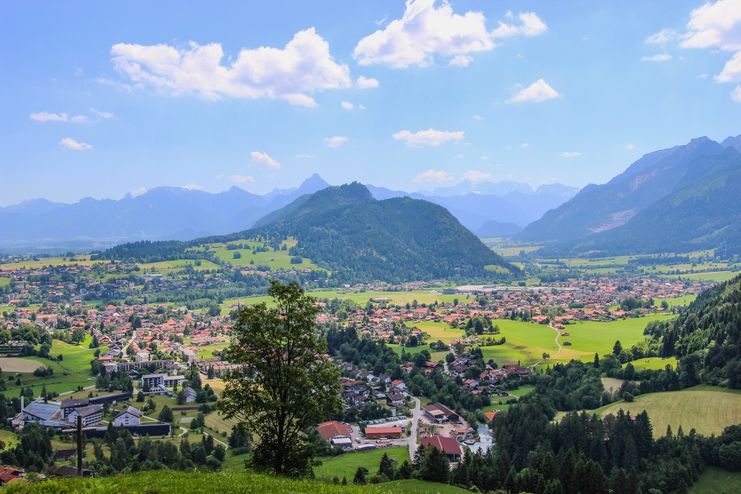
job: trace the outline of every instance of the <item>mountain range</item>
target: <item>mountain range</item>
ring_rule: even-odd
[[[721,144],[706,137],[694,138],[687,144],[649,153],[632,164],[622,173],[603,185],[588,185],[570,200],[548,212],[540,219],[528,225],[516,238],[523,241],[547,243],[547,248],[596,253],[677,252],[709,248],[715,248],[731,253],[741,252],[741,136],[726,138]]]
[[[225,234],[250,228],[261,218],[291,203],[298,198],[326,188],[330,185],[315,173],[296,188],[278,189],[264,195],[256,195],[235,186],[219,194],[176,187],[157,187],[137,196],[127,195],[119,200],[85,198],[73,204],[56,203],[43,199],[35,199],[0,209],[0,251],[9,253],[50,252],[104,248],[119,243],[143,240],[188,240],[204,236]],[[515,182],[463,182],[456,186],[425,194],[396,191],[380,187],[367,186],[375,198],[408,197],[427,200],[449,209],[464,226],[483,236],[496,236],[516,233],[521,227],[538,218],[546,211],[561,204],[576,193],[576,188],[557,184],[541,186],[535,191],[529,185]]]
[[[416,280],[507,277],[521,274],[519,269],[505,262],[443,207],[423,200],[401,196],[377,201],[365,185],[355,182],[340,186],[331,186],[309,195],[300,196],[291,203],[259,220],[254,228],[224,236],[213,236],[185,242],[141,242],[116,246],[98,255],[105,259],[152,260],[178,259],[193,254],[189,247],[259,238],[276,246],[286,238],[297,239],[297,244],[289,250],[291,255],[306,258],[331,272],[334,283],[351,283],[381,281],[394,283]]]

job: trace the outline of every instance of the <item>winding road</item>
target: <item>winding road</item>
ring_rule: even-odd
[[[409,438],[409,453],[410,459],[413,463],[416,452],[417,452],[418,448],[418,442],[417,438],[418,434],[418,423],[421,418],[422,414],[421,403],[420,399],[416,397],[411,397],[415,402],[415,407],[412,411],[412,423]]]

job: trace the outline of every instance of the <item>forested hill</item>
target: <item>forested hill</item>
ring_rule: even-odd
[[[347,281],[362,281],[383,280],[392,282],[463,277],[491,277],[498,272],[504,275],[517,272],[516,268],[506,263],[487,247],[444,208],[426,201],[402,197],[376,201],[364,185],[353,183],[347,185],[331,187],[302,198],[258,222],[259,227],[223,239],[229,239],[259,235],[274,238],[295,237],[298,241],[293,254],[307,258],[333,272],[334,276]]]
[[[485,245],[444,208],[426,201],[404,197],[376,200],[363,184],[353,183],[326,189],[300,197],[290,204],[257,222],[258,227],[229,235],[204,238],[188,242],[162,242],[126,244],[107,250],[100,257],[111,259],[161,260],[187,257],[186,248],[209,243],[261,238],[277,243],[291,236],[299,242],[291,250],[292,255],[306,258],[332,272],[333,280],[345,283],[379,281],[396,282],[439,279],[490,279],[519,275],[519,270],[506,262]]]
[[[647,327],[646,331],[652,333],[653,337],[661,340],[661,356],[676,356],[682,359],[682,372],[697,374],[691,377],[698,382],[723,385],[734,388],[741,388],[741,275],[702,293],[679,317],[671,322],[655,323]]]

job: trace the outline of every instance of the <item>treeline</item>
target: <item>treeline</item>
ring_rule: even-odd
[[[741,388],[741,275],[703,292],[675,320],[652,322],[644,331],[659,343],[659,355],[663,357],[675,356],[679,358],[680,368],[696,373],[697,382],[726,386],[733,388]]]

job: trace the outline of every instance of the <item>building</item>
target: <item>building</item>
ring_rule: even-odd
[[[85,427],[97,425],[102,421],[103,415],[103,406],[98,404],[94,404],[74,409],[67,418],[68,421],[75,424],[78,416],[81,417],[82,426]]]
[[[197,392],[192,388],[188,386],[187,386],[183,388],[181,392],[184,398],[184,402],[187,403],[192,403],[196,402],[197,396]]]
[[[113,426],[118,427],[123,426],[136,425],[140,425],[142,415],[141,411],[134,407],[129,406],[122,411],[114,418],[113,422]]]
[[[329,421],[318,424],[316,428],[321,437],[329,442],[334,446],[340,447],[344,449],[351,449],[352,447],[351,430],[349,426],[343,423],[336,421]]]
[[[18,481],[25,481],[25,473],[23,470],[12,467],[4,466],[0,466],[0,486],[4,486],[11,483]]]
[[[401,438],[403,430],[400,426],[388,426],[386,427],[366,427],[365,431],[365,435],[367,439],[371,440],[382,439],[396,439]]]
[[[42,423],[49,420],[52,420],[59,410],[59,406],[53,404],[40,402],[32,402],[25,406],[22,410],[19,418],[25,423]]]
[[[140,351],[135,354],[135,361],[138,362],[147,362],[150,360],[150,356],[149,352],[145,351]]]
[[[75,409],[88,406],[90,402],[89,398],[82,398],[78,399],[66,399],[61,401],[60,407],[62,410],[64,419],[67,419],[68,417]]]
[[[435,435],[437,436],[422,438],[421,443],[423,447],[427,447],[432,446],[445,453],[448,458],[451,462],[459,462],[463,454],[461,446],[455,438],[451,437]]]
[[[441,403],[436,402],[428,405],[424,409],[424,414],[431,420],[436,423],[453,422],[459,422],[459,415]]]
[[[164,387],[164,382],[165,374],[146,374],[141,377],[140,383],[142,388],[146,390],[152,390],[156,388]]]
[[[186,378],[182,375],[174,375],[176,376],[165,375],[163,379],[164,386],[169,388],[173,388],[181,385]]]

